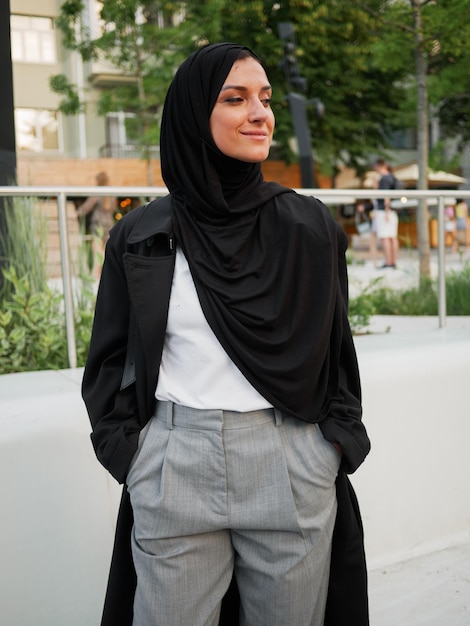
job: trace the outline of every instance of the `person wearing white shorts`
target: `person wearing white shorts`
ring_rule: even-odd
[[[377,211],[376,216],[376,222],[377,234],[380,239],[384,239],[397,238],[398,234],[398,219],[397,215],[395,211],[391,209],[387,210]]]
[[[385,258],[382,268],[396,268],[399,247],[398,232],[398,217],[396,212],[391,209],[390,204],[390,197],[383,199],[378,199],[377,204],[376,218],[377,236],[381,242]],[[396,180],[387,162],[384,159],[378,158],[373,168],[379,173],[380,177],[378,184],[379,189],[396,189]]]

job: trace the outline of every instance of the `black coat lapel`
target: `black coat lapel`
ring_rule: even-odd
[[[123,260],[132,308],[131,315],[135,316],[135,326],[143,353],[145,362],[145,376],[147,383],[147,389],[154,388],[157,380],[164,340],[168,313],[168,307],[175,261],[175,253],[172,230],[171,207],[171,197],[167,196],[150,203],[144,207],[142,214],[127,238],[126,245],[127,252],[123,256]],[[129,379],[133,377],[126,372]]]

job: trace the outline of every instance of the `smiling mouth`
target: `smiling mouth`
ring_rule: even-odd
[[[268,133],[262,132],[245,132],[244,131],[243,136],[256,139],[265,139],[268,137]]]

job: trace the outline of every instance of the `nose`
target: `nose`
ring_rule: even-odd
[[[266,121],[269,115],[269,110],[258,98],[254,99],[249,111],[249,122]]]

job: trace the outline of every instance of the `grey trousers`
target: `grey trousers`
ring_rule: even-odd
[[[133,626],[214,626],[218,624],[221,603],[234,571],[238,583],[241,607],[240,624],[247,626],[319,626],[323,624],[328,584],[332,534],[336,513],[335,479],[339,468],[340,458],[333,446],[324,439],[318,426],[288,417],[273,409],[244,413],[216,410],[196,410],[166,402],[159,402],[156,414],[141,433],[138,450],[132,462],[127,480],[134,516],[132,543],[133,558],[137,576]]]

